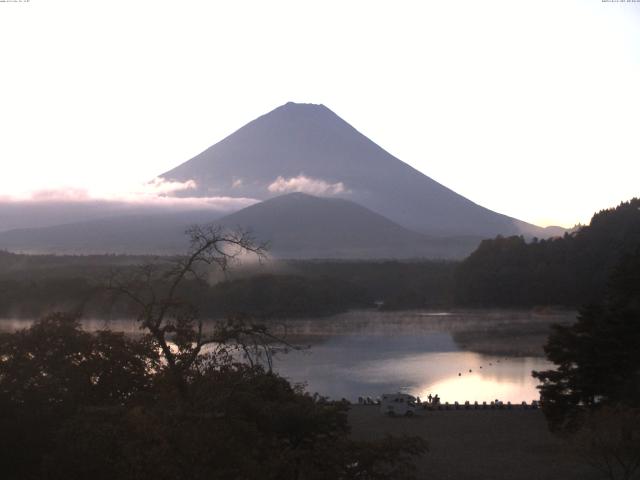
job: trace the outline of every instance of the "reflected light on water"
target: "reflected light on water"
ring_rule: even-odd
[[[553,367],[544,357],[525,356],[530,349],[518,350],[518,355],[509,355],[515,345],[538,345],[545,340],[549,324],[569,321],[576,316],[571,312],[562,312],[555,315],[537,315],[531,312],[503,311],[437,312],[432,311],[390,312],[363,311],[342,314],[329,318],[280,322],[285,326],[275,334],[285,334],[291,344],[311,347],[276,356],[273,369],[292,382],[306,384],[308,391],[335,399],[346,398],[355,402],[361,396],[378,397],[385,393],[406,392],[426,399],[429,393],[438,394],[442,402],[490,402],[496,399],[518,403],[539,398],[536,381],[531,375],[532,370],[545,370]],[[131,320],[100,321],[85,320],[83,326],[88,330],[107,328],[134,334],[140,333],[139,325]],[[22,320],[0,320],[0,330],[12,331],[29,326],[31,322]],[[462,342],[457,338],[462,331],[467,333]],[[491,355],[478,352],[497,352]]]
[[[413,393],[425,398],[430,394],[438,394],[442,402],[461,402],[467,401],[490,402],[496,400],[516,402],[536,400],[540,397],[536,387],[538,383],[531,375],[532,370],[549,368],[548,362],[538,358],[504,358],[500,359],[468,353],[461,354],[446,354],[450,357],[458,356],[444,361],[439,365],[453,363],[457,368],[458,372],[453,374],[449,368],[446,376],[428,381],[414,389]]]
[[[429,394],[438,394],[442,402],[452,403],[456,401],[462,403],[468,400],[471,404],[475,401],[481,403],[485,401],[489,403],[497,399],[506,402],[519,403],[523,401],[529,402],[539,398],[533,377],[530,382],[516,381],[497,381],[479,374],[470,374],[464,377],[454,377],[419,388],[415,394],[425,400]]]
[[[346,398],[354,400],[361,396],[379,397],[383,394],[401,391],[426,399],[429,393],[438,394],[442,402],[490,402],[496,399],[506,402],[519,403],[524,400],[528,402],[539,397],[536,387],[537,382],[531,375],[531,370],[542,370],[550,367],[544,358],[522,357],[499,357],[483,355],[467,351],[437,351],[437,347],[443,348],[442,335],[429,334],[418,338],[424,352],[411,352],[410,347],[417,348],[414,337],[360,337],[357,342],[328,342],[322,345],[315,345],[305,354],[294,353],[278,358],[276,362],[276,370],[292,381],[306,381],[310,392],[320,392],[333,398]],[[380,348],[380,341],[386,343],[387,349]]]

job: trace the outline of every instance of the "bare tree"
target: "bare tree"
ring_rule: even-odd
[[[107,288],[119,297],[125,297],[136,308],[136,317],[141,329],[149,333],[158,345],[173,380],[181,393],[186,394],[187,376],[196,363],[205,346],[210,345],[231,345],[243,352],[253,364],[257,355],[262,354],[271,369],[272,340],[281,340],[270,334],[265,326],[252,324],[245,319],[236,317],[218,325],[212,332],[204,332],[203,322],[193,304],[184,298],[186,284],[188,280],[204,281],[204,277],[214,268],[224,272],[243,255],[249,254],[262,261],[266,255],[266,245],[258,243],[248,232],[240,230],[230,232],[214,226],[195,226],[186,231],[190,238],[190,247],[186,256],[146,264],[126,272],[114,272],[109,279]]]

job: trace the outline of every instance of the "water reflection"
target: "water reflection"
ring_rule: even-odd
[[[443,402],[489,402],[496,399],[513,402],[530,401],[539,397],[535,382],[530,371],[551,368],[542,355],[542,347],[552,323],[570,323],[576,317],[573,312],[544,313],[493,310],[462,312],[390,312],[360,311],[319,319],[290,320],[270,323],[270,329],[295,344],[307,345],[311,348],[276,356],[274,366],[277,371],[294,383],[305,383],[308,390],[336,399],[343,398],[355,400],[360,396],[376,397],[386,393],[402,391],[426,398],[429,393],[438,394]],[[133,334],[140,332],[136,323],[128,320],[107,322],[99,320],[82,322],[87,330],[109,328]],[[13,330],[27,327],[32,322],[0,320],[0,330]]]
[[[524,357],[494,357],[460,350],[449,333],[428,333],[421,335],[363,336],[344,336],[326,339],[322,343],[313,345],[307,350],[276,357],[275,369],[292,382],[305,382],[309,391],[317,392],[335,399],[346,398],[353,401],[360,396],[376,397],[386,393],[401,391],[426,398],[429,393],[438,394],[443,402],[485,401],[489,402],[497,398],[503,401],[519,402],[537,399],[536,381],[531,377],[531,370],[549,368],[544,358]]]

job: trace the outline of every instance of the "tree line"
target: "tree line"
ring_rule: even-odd
[[[602,300],[605,295],[607,283],[610,274],[623,256],[633,253],[640,244],[640,199],[635,198],[614,208],[601,211],[594,215],[589,225],[578,228],[574,233],[567,233],[562,237],[527,242],[523,237],[500,237],[483,241],[471,255],[457,266],[455,273],[455,304],[480,307],[484,306],[523,307],[555,305],[575,307]]]
[[[391,310],[422,308],[512,307],[559,306],[574,308],[603,298],[608,276],[619,259],[640,244],[640,199],[633,199],[616,207],[596,213],[589,224],[558,238],[528,241],[521,237],[500,237],[483,241],[471,255],[461,262],[420,260],[410,261],[280,261],[259,266],[243,267],[230,276],[214,279],[191,279],[183,284],[183,289],[203,317],[216,318],[239,312],[269,318],[330,315],[352,309],[376,307]],[[100,290],[106,278],[115,271],[125,272],[142,262],[167,261],[150,257],[104,256],[26,256],[0,252],[0,317],[17,317],[34,318],[52,310],[79,311],[86,316],[101,318],[121,317],[129,313],[125,303],[113,304]]]
[[[185,282],[202,278],[213,266],[224,270],[240,250],[261,256],[263,250],[244,235],[197,228],[191,231],[191,250],[186,256],[113,272],[105,289],[114,299],[125,298],[144,335],[133,337],[107,330],[90,333],[82,330],[77,316],[67,313],[52,313],[24,330],[0,335],[0,461],[3,477],[10,480],[79,479],[153,480],[244,479],[254,478],[303,480],[338,479],[415,479],[414,458],[426,452],[426,443],[418,437],[389,437],[372,441],[351,440],[347,420],[348,403],[307,394],[270,370],[272,347],[283,342],[253,319],[232,318],[205,334],[199,313],[186,295]]]
[[[214,279],[188,279],[180,287],[204,318],[220,318],[239,312],[264,318],[281,318],[331,315],[352,309],[371,308],[383,302],[385,308],[393,309],[447,306],[451,304],[451,284],[455,262],[425,261],[411,262],[389,261],[380,262],[339,261],[279,261],[274,265],[239,267],[231,271],[228,276]],[[102,263],[93,263],[89,258],[82,262],[82,257],[66,257],[55,262],[45,255],[41,266],[33,261],[38,258],[0,252],[0,264],[13,264],[12,268],[0,266],[0,318],[36,318],[51,311],[77,311],[90,318],[120,318],[131,313],[124,300],[114,303],[104,290],[105,280],[115,272],[123,273],[133,270],[136,259],[128,260],[124,257],[99,258]],[[150,258],[143,259],[147,263],[163,263],[167,258]]]

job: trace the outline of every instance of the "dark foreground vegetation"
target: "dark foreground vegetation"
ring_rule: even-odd
[[[412,478],[412,457],[425,451],[425,443],[419,439],[389,437],[374,441],[354,441],[349,438],[346,404],[308,395],[262,367],[232,360],[230,351],[202,356],[182,372],[184,384],[177,389],[172,373],[163,362],[156,343],[149,338],[133,339],[107,331],[91,334],[81,331],[75,318],[52,314],[25,331],[0,337],[0,460],[3,478],[9,480],[44,479],[301,479]]]
[[[589,304],[582,309],[575,324],[568,326],[556,326],[552,332],[545,348],[547,356],[558,368],[533,374],[542,381],[541,392],[545,405],[544,409],[553,429],[573,429],[583,421],[583,415],[587,410],[605,407],[640,408],[640,248],[633,254],[624,256],[610,278],[606,296],[602,302]]]
[[[635,252],[622,257],[610,277],[604,299],[583,307],[575,324],[568,326],[556,326],[550,336],[545,349],[548,359],[555,364],[555,369],[533,373],[542,383],[540,387],[543,410],[551,430],[565,436],[585,461],[597,469],[604,479],[634,479],[640,477],[640,348],[640,247]]]
[[[109,331],[83,332],[75,315],[50,314],[26,330],[0,335],[0,460],[3,478],[11,480],[44,479],[191,479],[414,479],[414,457],[426,452],[426,443],[418,437],[388,437],[373,441],[355,441],[349,437],[346,402],[333,402],[306,393],[270,371],[270,355],[279,342],[266,328],[246,320],[232,319],[205,335],[195,308],[184,295],[184,283],[207,273],[212,266],[225,268],[235,254],[226,248],[263,254],[244,234],[230,235],[214,230],[192,230],[192,249],[187,256],[165,264],[145,265],[110,276],[107,290],[115,299],[127,298],[144,335],[131,337]]]
[[[235,256],[234,248],[261,256],[265,252],[244,234],[228,235],[215,230],[192,230],[192,250],[184,257],[153,259],[122,257],[29,257],[1,254],[0,305],[2,316],[38,316],[47,309],[71,312],[47,315],[27,330],[0,335],[0,457],[3,479],[213,479],[415,479],[415,462],[426,450],[425,436],[401,437],[351,435],[346,402],[335,402],[307,394],[270,370],[274,348],[297,348],[272,335],[265,320],[279,316],[318,315],[383,302],[382,307],[583,305],[576,324],[555,327],[544,351],[557,368],[533,374],[540,379],[543,410],[551,430],[569,443],[562,443],[609,479],[634,479],[640,472],[640,200],[634,200],[595,215],[590,225],[562,238],[527,243],[521,237],[486,241],[461,264],[441,262],[287,262],[265,274],[255,276],[255,268],[243,270],[227,281],[211,282],[217,266],[224,271]],[[135,317],[143,335],[132,337],[108,331],[86,332],[80,328],[78,315]],[[205,334],[201,318],[222,315],[229,319]]]
[[[498,238],[483,241],[475,252],[462,262],[418,260],[412,261],[280,261],[242,267],[225,276],[188,279],[182,284],[183,293],[206,319],[240,313],[263,319],[327,315],[358,308],[409,309],[415,308],[530,307],[560,306],[575,308],[604,298],[607,278],[622,256],[629,254],[640,244],[640,199],[634,199],[615,208],[595,214],[590,224],[562,237],[528,242],[521,237]],[[115,304],[104,292],[104,283],[115,274],[130,271],[139,263],[163,263],[170,260],[166,258],[114,256],[29,256],[0,252],[0,317],[36,318],[53,310],[81,312],[85,317],[114,318],[131,315],[125,300]]]

